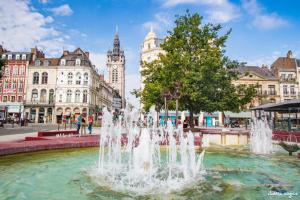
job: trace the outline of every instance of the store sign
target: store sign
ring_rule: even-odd
[[[3,93],[16,93],[17,91],[17,89],[3,89]]]
[[[21,106],[17,105],[11,105],[7,106],[7,112],[12,113],[18,113],[22,111]]]

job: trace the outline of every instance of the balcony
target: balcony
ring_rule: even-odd
[[[280,80],[280,82],[296,82],[296,78],[292,77],[293,78],[285,78],[281,77]]]
[[[28,106],[35,106],[39,105],[48,106],[55,106],[55,102],[53,101],[46,101],[34,100],[30,100],[32,101],[27,101],[24,103]]]
[[[257,95],[260,96],[276,96],[277,94],[277,92],[273,90],[266,90],[262,91],[257,91]]]

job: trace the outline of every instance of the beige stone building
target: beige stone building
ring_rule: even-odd
[[[97,102],[99,102],[99,106],[98,106],[101,110],[103,107],[107,107],[109,111],[110,110],[113,110],[113,88],[104,80],[104,76],[102,75],[100,75],[99,78],[99,80],[97,88],[98,95],[97,96]]]
[[[29,65],[28,69],[27,86],[27,90],[25,102],[25,107],[26,119],[28,119],[32,122],[39,123],[50,123],[55,122],[55,116],[54,112],[55,108],[55,100],[56,82],[56,78],[59,59],[57,58],[38,58]]]
[[[151,62],[157,59],[158,59],[159,54],[163,54],[165,53],[163,49],[159,46],[163,43],[164,40],[157,37],[157,36],[153,30],[153,28],[151,28],[150,32],[147,34],[141,46],[141,53],[140,55],[141,63],[144,62]],[[143,80],[144,82],[144,78],[142,75],[141,77],[141,89],[142,91],[144,87]],[[140,66],[140,72],[144,69],[142,63]]]
[[[252,107],[267,103],[279,103],[280,101],[280,93],[279,82],[278,78],[274,76],[270,70],[265,66],[261,67],[255,66],[246,66],[242,67],[238,67],[238,70],[240,74],[239,79],[233,82],[234,85],[258,85],[257,92],[257,96],[253,98],[252,102],[248,105],[245,107]]]

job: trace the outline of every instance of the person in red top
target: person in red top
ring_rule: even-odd
[[[88,126],[89,134],[92,134],[92,128],[94,120],[94,117],[91,115],[90,114],[88,121]]]

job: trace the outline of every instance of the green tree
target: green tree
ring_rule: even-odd
[[[241,106],[250,102],[255,92],[254,87],[236,87],[231,83],[238,78],[238,73],[236,67],[242,64],[235,61],[231,61],[225,54],[225,43],[231,31],[230,30],[221,36],[220,32],[222,28],[221,25],[206,24],[202,25],[202,18],[198,13],[191,15],[188,10],[184,16],[177,16],[174,29],[168,32],[168,35],[165,41],[161,46],[166,53],[159,55],[159,59],[149,63],[143,63],[144,67],[142,74],[145,78],[144,82],[145,86],[144,90],[140,92],[141,100],[144,103],[146,111],[151,105],[161,103],[163,100],[161,93],[166,89],[173,91],[176,83],[180,82],[182,86],[180,89],[181,96],[179,100],[181,110],[188,110],[190,114],[190,118],[193,119],[193,114],[202,111],[210,113],[216,111],[240,111]],[[194,126],[193,120],[190,120],[190,127]]]

